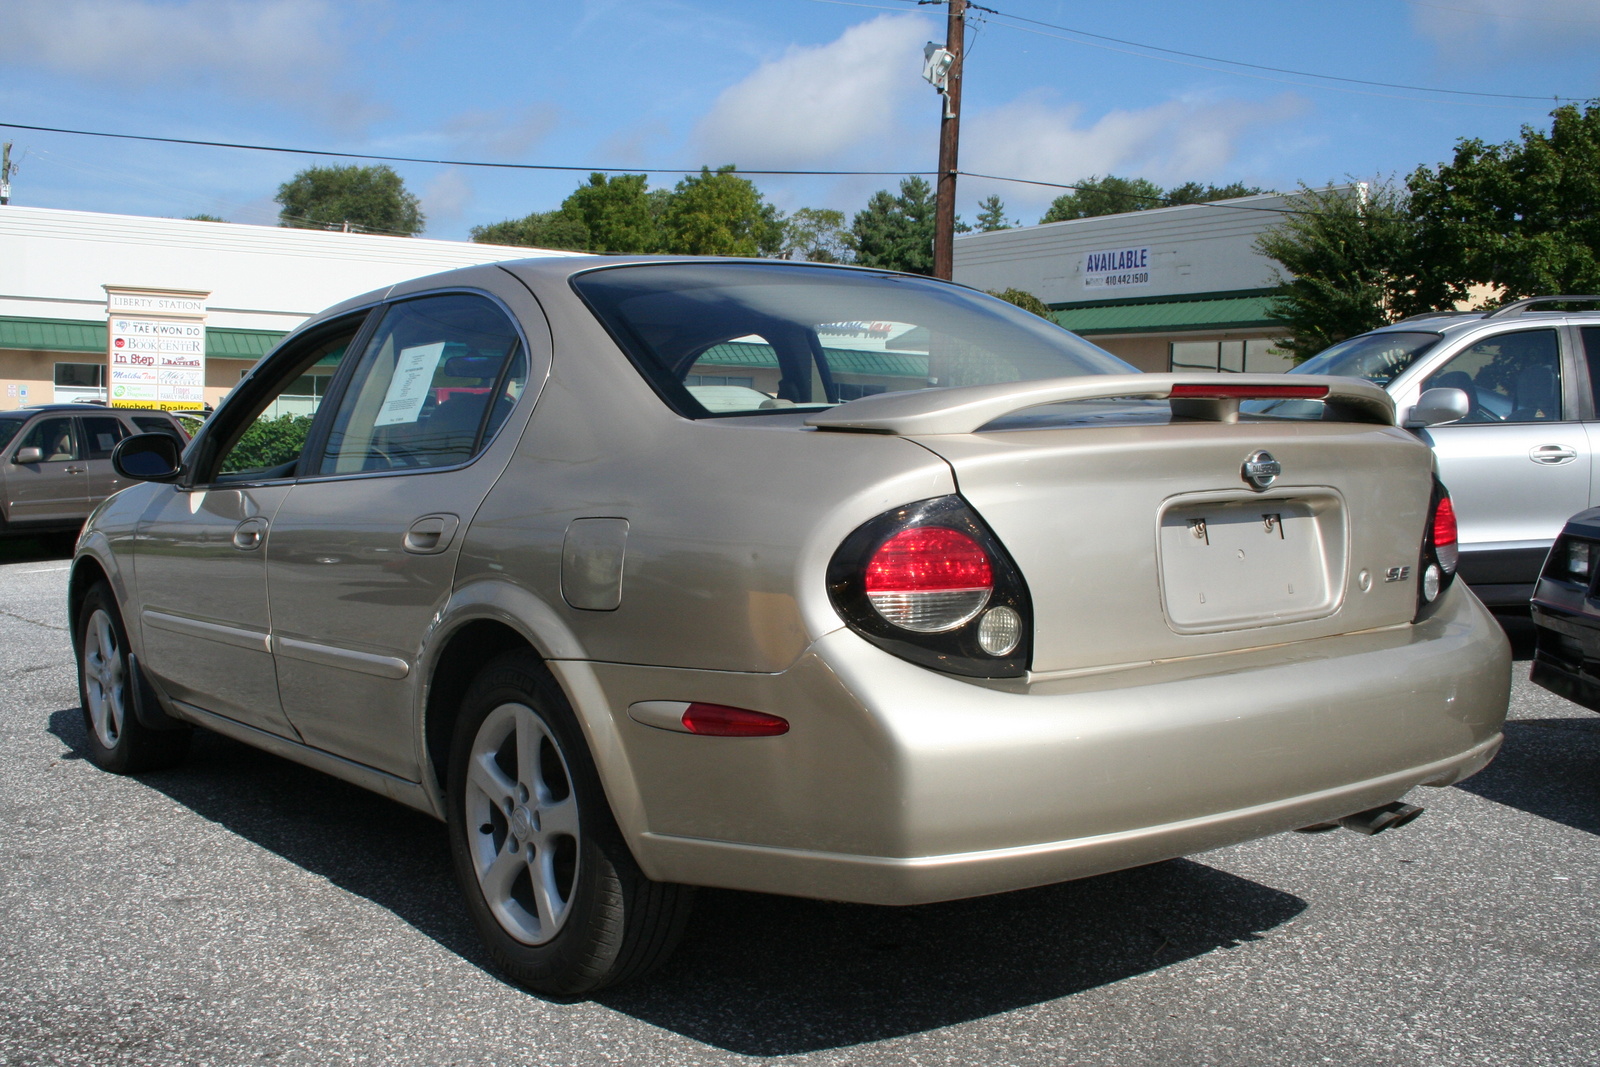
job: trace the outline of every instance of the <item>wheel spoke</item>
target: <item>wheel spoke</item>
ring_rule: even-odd
[[[469,782],[496,808],[509,819],[511,812],[506,801],[514,796],[517,784],[506,776],[495,761],[493,752],[481,752],[474,755],[469,764]]]
[[[517,780],[528,792],[524,802],[535,803],[543,794],[540,755],[542,743],[546,735],[543,726],[532,713],[524,709],[519,709],[516,718]]]
[[[505,846],[481,874],[481,883],[491,905],[503,906],[510,901],[512,887],[518,875],[526,866],[525,854],[509,851],[513,840],[508,838]]]
[[[558,895],[553,864],[553,854],[541,848],[529,864],[532,892],[538,916],[541,932],[553,932],[564,913],[566,905]]]
[[[579,831],[579,816],[577,802],[570,793],[564,800],[551,804],[540,804],[538,811],[544,839],[553,841],[557,836],[567,836],[577,839]]]

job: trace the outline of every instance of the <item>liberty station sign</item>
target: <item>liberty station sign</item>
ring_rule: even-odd
[[[106,285],[108,324],[107,402],[113,407],[165,410],[198,410],[204,408],[206,302],[210,292],[137,288]]]

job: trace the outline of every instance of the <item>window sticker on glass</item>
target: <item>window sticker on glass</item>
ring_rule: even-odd
[[[379,415],[373,426],[383,426],[416,422],[426,400],[435,371],[445,349],[445,341],[402,349],[391,380]]]

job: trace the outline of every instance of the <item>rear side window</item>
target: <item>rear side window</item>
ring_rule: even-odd
[[[821,408],[885,392],[1014,382],[1085,375],[1137,373],[1131,366],[1042,318],[984,294],[932,280],[899,275],[766,263],[682,263],[605,268],[577,275],[571,283],[658,392],[678,413],[694,418],[723,414],[758,414],[800,407]]]
[[[339,404],[317,472],[329,474],[432,468],[463,463],[475,456],[503,421],[528,380],[528,362],[519,334],[505,312],[484,296],[458,293],[418,298],[391,306],[362,354]]]
[[[97,416],[83,418],[87,459],[109,459],[112,450],[119,441],[128,435],[128,430],[120,419],[108,416],[102,417]]]
[[[141,432],[154,433],[164,433],[184,444],[185,439],[175,426],[165,418],[157,416],[133,416],[133,421]]]

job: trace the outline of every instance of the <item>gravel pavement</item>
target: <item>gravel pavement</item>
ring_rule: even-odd
[[[1457,787],[1412,794],[1429,812],[1411,826],[1370,840],[1349,832],[1281,836],[1098,879],[972,901],[894,909],[704,891],[685,945],[656,977],[587,1002],[558,1003],[521,992],[490,972],[455,896],[441,824],[373,795],[208,733],[181,769],[129,779],[100,773],[86,759],[63,600],[68,561],[58,546],[11,548],[0,569],[0,1063],[7,1064],[831,1064],[1357,1065],[1600,1064],[1600,717],[1529,685],[1521,659],[1505,749],[1493,766]],[[1526,657],[1528,625],[1507,622]]]

